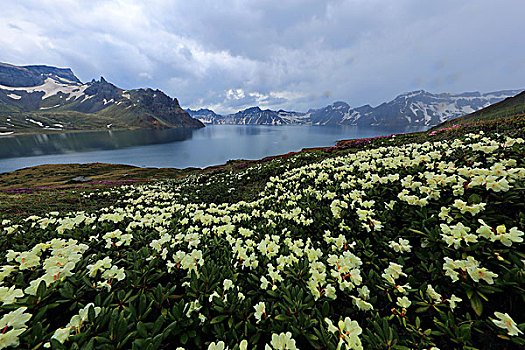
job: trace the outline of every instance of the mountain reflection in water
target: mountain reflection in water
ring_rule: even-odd
[[[59,154],[105,150],[110,150],[130,147],[147,145],[160,144],[186,140],[192,137],[192,133],[195,129],[179,128],[180,129],[158,130],[127,130],[79,132],[29,135],[8,136],[0,138],[0,158],[24,157],[51,154]]]
[[[84,132],[61,134],[5,136],[0,137],[0,173],[7,172],[22,168],[44,164],[95,163],[127,164],[143,167],[172,167],[176,168],[199,167],[222,164],[232,159],[259,159],[269,156],[283,154],[311,147],[334,146],[338,140],[372,137],[396,133],[418,131],[422,129],[400,129],[373,127],[341,126],[282,126],[260,125],[214,125],[199,129],[139,130]]]

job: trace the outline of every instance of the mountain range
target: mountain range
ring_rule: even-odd
[[[435,94],[422,90],[401,94],[391,101],[383,103],[375,107],[368,105],[353,107],[344,102],[336,102],[326,107],[302,112],[264,109],[253,107],[228,115],[220,115],[209,109],[183,110],[176,98],[171,98],[160,90],[146,89],[123,90],[102,78],[86,83],[81,82],[69,68],[59,68],[41,65],[21,66],[0,63],[0,135],[22,132],[32,133],[37,132],[112,129],[202,127],[206,124],[294,125],[344,125],[406,127],[431,127],[461,116],[469,114],[517,94],[522,90],[506,90],[487,93],[473,92],[455,94],[449,93]]]
[[[189,110],[190,115],[206,124],[249,124],[272,125],[356,125],[361,126],[430,127],[461,116],[466,115],[520,93],[523,90],[506,90],[486,93],[470,92],[456,94],[450,93],[443,93],[435,94],[421,90],[398,95],[394,100],[383,103],[375,107],[368,105],[353,107],[344,102],[336,102],[321,109],[311,109],[305,113],[281,110],[275,111],[267,109],[263,110],[258,107],[249,108],[236,113],[223,116],[215,113],[211,109]]]
[[[0,135],[18,132],[29,132],[55,130],[62,131],[119,128],[172,128],[183,127],[198,128],[204,126],[201,122],[193,118],[181,108],[177,99],[168,96],[160,90],[142,89],[124,90],[108,82],[103,78],[83,84],[70,69],[59,68],[47,66],[17,66],[0,63]]]

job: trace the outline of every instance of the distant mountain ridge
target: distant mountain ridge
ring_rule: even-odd
[[[82,83],[70,69],[45,66],[17,66],[0,63],[0,135],[17,132],[28,132],[54,130],[85,130],[105,128],[168,128],[185,127],[196,128],[205,126],[181,108],[177,99],[168,96],[160,90],[144,89],[123,90],[101,78],[87,83]]]
[[[197,110],[187,109],[185,110],[193,117],[198,116],[197,120],[199,120],[205,124],[217,124],[217,122],[224,116],[215,113],[215,112],[209,109],[201,109]]]
[[[394,100],[380,104],[376,107],[366,105],[354,108],[344,102],[339,101],[320,109],[312,109],[305,113],[279,110],[275,111],[267,109],[263,110],[258,107],[252,107],[236,113],[224,116],[217,114],[210,110],[189,111],[192,116],[208,124],[248,124],[271,125],[350,125],[367,126],[430,127],[460,116],[471,113],[515,95],[521,92],[521,90],[506,90],[486,93],[474,92],[469,92],[457,94],[447,93],[434,94],[423,90],[419,90],[398,95]]]
[[[525,115],[525,91],[524,91],[514,96],[508,98],[472,113],[453,119],[447,121],[435,127],[434,129],[440,129],[444,127],[452,126],[454,124],[460,124],[480,122],[497,119],[512,118],[519,116]]]

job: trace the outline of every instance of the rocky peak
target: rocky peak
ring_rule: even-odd
[[[257,106],[253,107],[251,107],[246,109],[240,112],[243,113],[258,113],[263,111]]]
[[[337,101],[335,102],[331,105],[333,108],[337,108],[346,107],[344,108],[351,107],[345,102],[341,101]]]
[[[88,84],[90,86],[85,90],[85,94],[89,96],[94,95],[101,94],[102,98],[111,99],[117,99],[120,97],[120,93],[121,89],[118,88],[114,85],[108,82],[107,82],[102,76],[99,81],[93,80]]]
[[[394,100],[408,99],[411,98],[419,97],[423,95],[427,95],[429,94],[427,91],[423,90],[415,90],[413,91],[408,92],[398,95]]]

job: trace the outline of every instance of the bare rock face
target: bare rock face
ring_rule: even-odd
[[[36,86],[41,84],[44,82],[44,78],[40,75],[26,68],[13,66],[8,64],[0,63],[0,85],[12,87],[21,87]]]
[[[59,68],[41,65],[33,66],[24,66],[20,67],[4,63],[0,63],[0,85],[12,87],[28,87],[42,85],[47,77],[52,77],[60,81],[70,83],[80,83],[80,81],[69,68]]]

